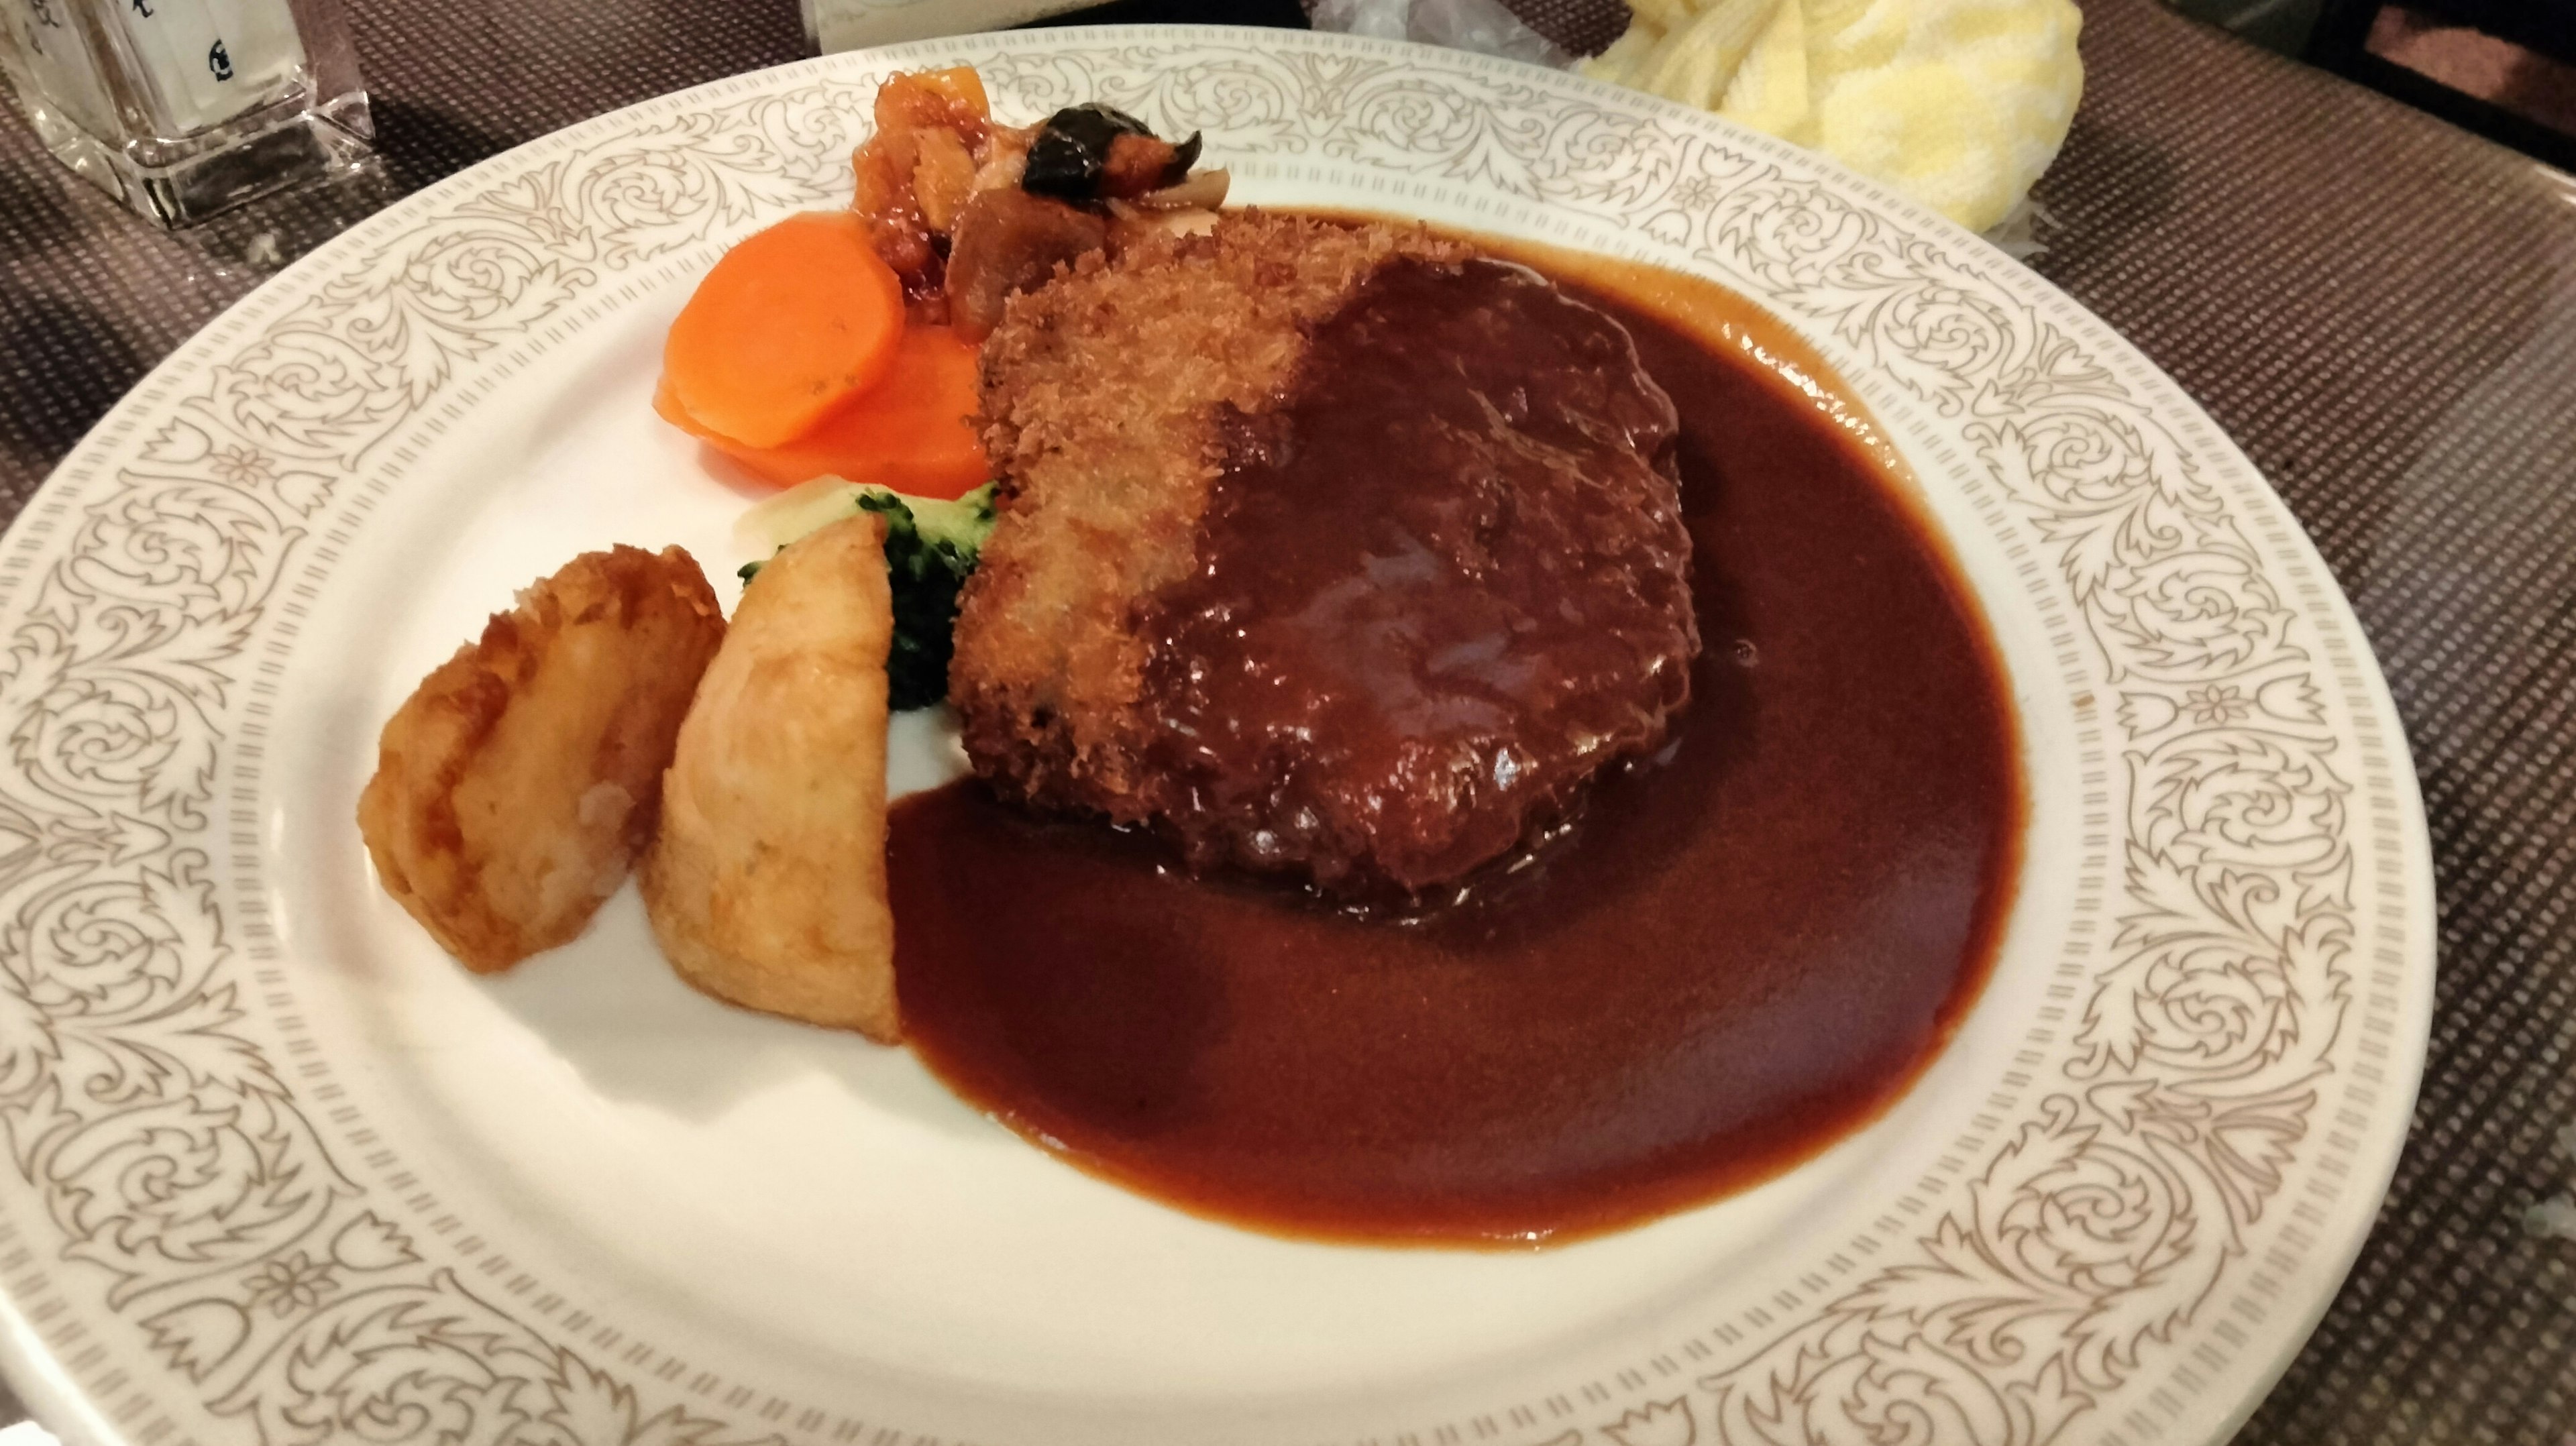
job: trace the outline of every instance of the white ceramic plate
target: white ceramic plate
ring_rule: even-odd
[[[2389,701],[2349,610],[2280,501],[2176,387],[2087,313],[1971,236],[1797,151],[1632,93],[1451,52],[1283,32],[1089,30],[969,38],[796,65],[644,104],[512,152],[388,210],[267,285],[159,367],[60,468],[1,550],[0,1103],[0,1349],[38,1412],[74,1437],[145,1442],[1258,1442],[1551,1443],[2204,1441],[2222,1438],[2295,1352],[2359,1247],[2404,1131],[2427,1023],[2433,910],[2420,805]],[[1911,465],[1994,623],[2020,705],[2032,799],[2027,869],[1994,980],[1949,1051],[1883,1120],[1774,1183],[1625,1234],[1530,1255],[1378,1250],[1282,1241],[1186,1217],[1068,1169],[960,1105],[905,1053],[714,1007],[658,965],[631,891],[576,945],[491,981],[458,970],[372,885],[350,819],[380,719],[517,585],[610,541],[687,545],[714,570],[739,561],[733,496],[647,408],[665,324],[723,244],[791,209],[839,202],[874,85],[892,67],[975,63],[1010,118],[1099,97],[1207,142],[1248,200],[1370,209],[1662,262],[1717,277],[1773,310],[1850,378]],[[936,777],[938,739],[899,735],[898,775]]]

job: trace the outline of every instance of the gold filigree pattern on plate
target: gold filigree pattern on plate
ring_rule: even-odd
[[[2100,946],[2072,1050],[1926,1227],[1675,1393],[1641,1373],[1569,1428],[1505,1407],[1493,1432],[1561,1443],[2049,1442],[2139,1373],[2162,1370],[2246,1258],[2248,1233],[2321,1149],[2311,1117],[2346,1042],[2355,929],[2352,753],[2313,642],[2333,618],[2285,603],[2277,561],[2252,543],[2243,493],[2222,489],[2167,389],[1975,243],[1777,146],[1633,96],[1494,63],[1343,38],[1154,32],[975,38],[917,52],[981,65],[997,97],[1024,114],[1096,97],[1174,130],[1205,129],[1212,153],[1422,179],[1598,219],[1674,250],[1851,356],[1944,426],[2047,556],[2052,587],[2088,637],[2122,767],[2110,793],[2115,934]],[[226,802],[259,767],[258,658],[294,636],[293,578],[327,567],[326,524],[362,522],[351,495],[438,403],[472,402],[509,347],[603,289],[795,207],[839,197],[854,123],[894,54],[843,57],[636,108],[481,167],[367,225],[186,349],[48,488],[69,536],[18,529],[9,566],[25,570],[0,680],[0,1110],[16,1175],[0,1198],[19,1238],[64,1264],[54,1286],[115,1350],[166,1373],[140,1394],[188,1400],[259,1441],[707,1443],[817,1437],[830,1420],[812,1408],[705,1411],[663,1371],[639,1379],[571,1331],[467,1284],[402,1203],[344,1168],[277,1050],[254,956],[224,885]]]

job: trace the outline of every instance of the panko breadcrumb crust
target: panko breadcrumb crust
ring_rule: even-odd
[[[970,761],[1000,791],[1046,807],[1098,810],[1119,822],[1141,821],[1139,703],[1148,648],[1139,606],[1194,566],[1193,539],[1226,456],[1229,421],[1273,409],[1306,347],[1308,334],[1392,258],[1464,261],[1473,249],[1415,226],[1348,224],[1254,210],[1228,214],[1203,235],[1146,237],[1109,260],[1094,254],[1046,287],[1014,297],[981,356],[985,446],[998,482],[999,521],[962,593],[950,687]]]

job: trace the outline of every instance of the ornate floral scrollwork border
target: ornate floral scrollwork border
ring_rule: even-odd
[[[2119,766],[2103,792],[2112,931],[2094,943],[2079,1028],[2023,1110],[1922,1228],[1765,1325],[1731,1328],[1581,1394],[1410,1433],[1422,1441],[1508,1436],[1561,1443],[2050,1442],[2108,1403],[2192,1370],[2183,1348],[2240,1279],[2294,1177],[2366,1157],[2315,1128],[2322,1101],[2353,1065],[2358,857],[2406,860],[2407,787],[2368,660],[2332,602],[2300,601],[2301,558],[2259,482],[2154,374],[2068,305],[1960,235],[1782,148],[1652,102],[1534,71],[1340,37],[1132,31],[993,37],[793,67],[645,105],[523,149],[400,205],[270,286],[185,348],[85,443],[9,536],[1,578],[13,578],[0,697],[0,1116],[14,1169],[0,1186],[0,1265],[10,1301],[121,1430],[146,1441],[224,1425],[256,1441],[659,1443],[875,1439],[876,1427],[688,1373],[589,1320],[521,1306],[528,1285],[481,1282],[325,1141],[337,1094],[299,1070],[240,872],[258,867],[229,808],[265,762],[267,657],[291,644],[302,594],[364,517],[351,481],[401,461],[413,430],[493,376],[500,354],[584,303],[786,208],[838,197],[853,126],[877,77],[910,54],[972,61],[1023,111],[1102,97],[1238,155],[1475,190],[1604,222],[1729,280],[1946,425],[2014,526],[2045,544],[2051,589],[2086,640]],[[2403,921],[2375,924],[2382,958],[2416,935]],[[2400,1027],[2387,972],[2363,1002]]]

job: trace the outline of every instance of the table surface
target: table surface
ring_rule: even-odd
[[[2441,958],[2429,1066],[2392,1193],[2351,1277],[2303,1353],[2238,1438],[2243,1443],[2465,1442],[2576,1446],[2576,1243],[2527,1233],[2525,1212],[2576,1183],[2557,1132],[2576,1119],[2576,181],[2380,98],[2181,19],[2148,0],[2085,0],[2087,92],[2064,152],[2037,192],[2050,218],[2037,267],[2167,369],[2251,455],[2315,538],[2373,639],[2415,750],[2437,860]],[[22,122],[0,119],[0,520],[14,515],[60,457],[153,364],[278,266],[383,201],[561,126],[671,90],[804,55],[795,7],[784,0],[425,0],[350,9],[379,127],[382,175],[268,204],[177,238],[152,233],[48,163]],[[1303,22],[1292,0],[1124,0],[1067,20]]]

